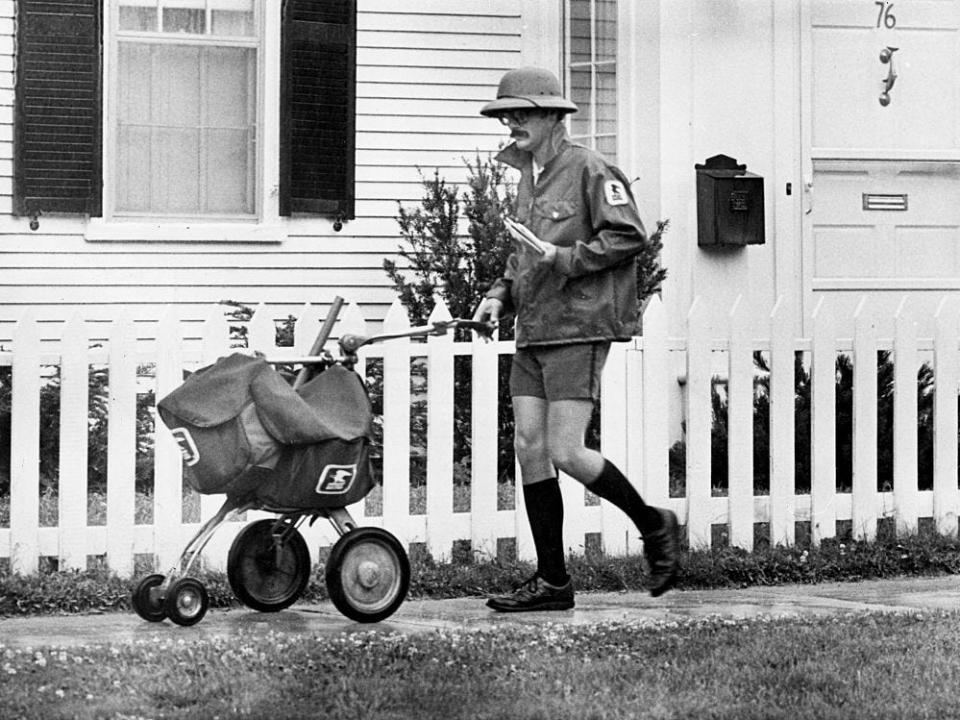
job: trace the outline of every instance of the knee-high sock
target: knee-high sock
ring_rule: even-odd
[[[562,532],[564,512],[561,492],[556,476],[535,483],[523,485],[524,501],[533,537],[538,560],[538,575],[547,582],[554,585],[564,585],[568,579],[565,564],[565,557]]]
[[[657,511],[645,503],[630,482],[619,470],[615,465],[605,460],[604,468],[600,475],[592,482],[586,485],[589,489],[600,497],[610,502],[627,514],[634,523],[642,535],[658,530],[662,524],[662,519]]]

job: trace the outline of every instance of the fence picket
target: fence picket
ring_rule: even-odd
[[[248,345],[250,349],[265,353],[270,353],[275,349],[277,328],[274,319],[265,304],[261,303],[256,308],[248,324]]]
[[[38,522],[39,508],[40,366],[40,339],[35,312],[29,307],[20,318],[15,328],[13,341],[14,353],[12,372],[10,463],[10,566],[13,573],[29,574],[37,571],[39,563],[39,543]]]
[[[897,440],[894,456],[894,498],[898,533],[916,533],[918,521],[918,438],[916,429],[918,421],[917,379],[919,364],[918,359],[916,322],[907,312],[907,299],[903,298],[895,314],[894,365],[894,404],[893,435]]]
[[[360,336],[367,336],[368,330],[366,321],[358,306],[354,303],[345,303],[335,327],[339,335],[354,334]],[[359,523],[367,520],[366,511],[366,501],[362,499],[347,507],[348,513]],[[354,369],[366,383],[366,352],[362,349]],[[330,342],[326,349],[332,354],[336,354]],[[316,335],[310,341],[312,345]]]
[[[88,340],[84,318],[76,311],[64,326],[62,342],[60,422],[59,491],[59,552],[61,569],[84,569],[86,565],[86,535],[88,496],[88,439],[87,426],[89,406],[88,392],[89,380]]]
[[[454,444],[454,335],[449,332],[445,335],[428,338],[427,373],[427,455],[426,516],[429,552],[436,558],[451,557],[452,544],[457,535],[456,520],[453,512]],[[452,316],[443,301],[438,297],[429,319],[433,323],[451,320]]]
[[[210,311],[204,319],[202,331],[202,358],[201,365],[205,366],[214,363],[218,359],[229,354],[231,345],[229,325],[221,306],[211,306]],[[200,496],[200,516],[201,522],[215,514],[224,501],[224,494],[205,494]],[[208,552],[208,556],[213,556],[213,552]]]
[[[770,406],[769,451],[770,485],[770,541],[772,545],[792,546],[795,539],[795,377],[794,323],[793,309],[784,296],[780,296],[770,315],[769,331],[771,339],[769,392]]]
[[[305,356],[310,353],[313,343],[319,332],[321,322],[319,306],[306,303],[294,324],[294,347],[296,356]]]
[[[473,552],[496,556],[498,535],[496,519],[497,507],[497,480],[499,419],[498,414],[498,344],[486,341],[475,336],[472,341],[472,357],[471,402],[472,412],[470,540]]]
[[[181,552],[179,530],[182,524],[182,487],[183,483],[181,453],[176,442],[158,416],[156,420],[154,469],[154,553],[158,568],[171,568]],[[156,398],[158,402],[183,383],[180,318],[174,305],[166,308],[159,323],[157,345],[157,366],[155,374]]]
[[[712,541],[711,484],[711,441],[712,419],[711,388],[712,384],[711,365],[712,356],[711,331],[703,298],[696,297],[687,316],[688,332],[687,348],[686,397],[687,414],[686,429],[686,463],[687,529],[690,547],[709,547]]]
[[[749,324],[749,315],[744,298],[741,294],[735,301],[728,318],[730,328],[728,358],[728,485],[729,539],[731,544],[752,551],[754,510],[753,503],[753,357]]]
[[[640,364],[639,378],[635,374],[627,377],[642,388],[642,400],[636,407],[640,409],[642,425],[642,445],[630,436],[627,443],[631,451],[641,451],[640,458],[631,455],[629,465],[632,474],[635,468],[640,468],[640,488],[642,496],[651,504],[661,507],[670,504],[669,451],[669,410],[668,387],[677,381],[669,362],[667,312],[659,296],[652,296],[643,315],[642,352],[630,352]]]
[[[836,357],[835,325],[824,298],[820,298],[812,316],[813,328],[811,370],[811,451],[810,530],[811,542],[817,546],[822,540],[836,537],[837,500],[836,494]]]
[[[956,480],[958,476],[958,388],[960,384],[960,368],[958,364],[958,343],[960,339],[960,325],[956,303],[946,298],[939,304],[936,314],[936,333],[934,341],[934,361],[935,377],[933,449],[934,453],[933,500],[933,515],[936,528],[942,534],[956,535],[958,529],[958,512],[960,508],[960,497]]]
[[[636,401],[641,389],[636,372],[631,366],[636,364],[638,353],[627,349],[624,343],[612,343],[607,361],[601,380],[600,422],[601,426],[601,451],[606,458],[620,469],[640,490],[639,483],[642,478],[642,471],[639,462],[635,468],[630,465],[628,454],[628,439],[638,445],[643,443],[642,415],[633,416],[630,407],[640,409],[642,401]],[[637,531],[624,513],[609,502],[600,500],[600,527],[604,552],[620,557],[628,553],[630,534],[637,535]],[[623,428],[625,432],[613,433],[603,429],[613,427]]]
[[[877,452],[877,337],[875,320],[867,309],[867,299],[862,297],[854,314],[853,385],[852,496],[852,530],[854,537],[871,541],[876,536]]]
[[[410,338],[399,338],[383,342],[383,408],[383,523],[407,543],[414,539],[410,537],[406,521],[409,516],[410,492],[410,421],[411,399]],[[389,309],[384,321],[384,333],[401,333],[410,330],[410,325],[405,308],[396,300]]]
[[[129,574],[133,569],[136,455],[136,384],[137,380],[136,339],[132,320],[124,308],[113,322],[109,343],[109,387],[108,444],[109,448],[107,468],[107,560],[111,569],[121,575]]]

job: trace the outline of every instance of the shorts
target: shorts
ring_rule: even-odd
[[[600,379],[610,346],[610,341],[558,345],[530,346],[518,349],[514,355],[510,375],[510,396],[530,396],[543,398],[548,401],[580,399],[598,400],[600,393]]]

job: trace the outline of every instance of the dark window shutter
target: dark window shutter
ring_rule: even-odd
[[[15,108],[15,213],[30,216],[44,212],[71,212],[101,215],[102,168],[101,155],[101,0],[17,0],[17,54]]]
[[[280,189],[280,213],[284,215],[299,212],[349,219],[354,217],[355,109],[356,53],[356,0],[285,0],[283,13],[281,86]]]

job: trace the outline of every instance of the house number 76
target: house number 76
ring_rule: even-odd
[[[896,25],[896,18],[892,13],[893,3],[881,1],[877,1],[873,3],[879,8],[876,27],[879,28],[882,26],[892,30]]]

